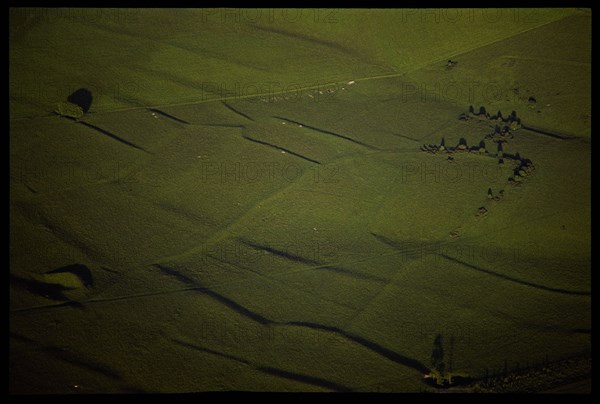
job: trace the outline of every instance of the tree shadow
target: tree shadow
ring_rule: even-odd
[[[67,101],[68,101],[81,107],[85,114],[88,112],[91,106],[93,98],[92,93],[88,89],[80,88],[67,97]]]
[[[443,338],[441,334],[437,334],[437,335],[434,341],[434,344],[431,356],[432,368],[436,370],[441,373],[443,373],[445,369],[444,357],[443,342]]]

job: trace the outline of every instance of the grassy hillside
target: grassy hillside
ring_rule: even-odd
[[[555,9],[530,11],[492,10],[471,10],[439,11],[428,15],[426,10],[256,10],[222,9],[183,10],[73,9],[12,9],[10,59],[12,117],[21,117],[52,111],[55,103],[83,85],[95,94],[93,112],[117,108],[192,102],[222,97],[254,95],[258,92],[301,87],[382,75],[404,73],[436,61],[440,61],[564,17],[574,11]]]
[[[11,393],[255,391],[432,391],[422,378],[430,369],[434,338],[443,335],[446,365],[455,372],[478,377],[489,371],[573,355],[591,349],[590,54],[591,13],[583,10],[402,10],[10,10],[10,389]],[[472,105],[507,117],[514,109],[523,123],[503,145],[504,161],[499,165],[492,118],[458,119]],[[91,110],[78,121],[53,114],[54,105],[82,86],[94,94]],[[48,271],[68,271],[71,264],[84,264],[94,282],[80,287],[59,283],[72,275],[48,276]],[[451,150],[463,140],[481,152],[423,153],[420,146],[442,142]],[[509,182],[523,159],[530,159],[536,169],[518,184]]]

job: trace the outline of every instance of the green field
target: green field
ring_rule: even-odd
[[[12,9],[9,14],[10,178],[10,393],[45,393],[256,391],[436,391],[422,380],[431,368],[434,337],[443,335],[446,369],[475,378],[504,369],[572,356],[591,350],[591,11],[576,9],[463,10],[275,9]],[[492,135],[497,120],[459,117],[471,107],[507,117],[515,110],[523,125],[503,144],[504,164],[499,164]],[[82,87],[94,96],[90,110],[77,121],[54,113],[57,105]],[[450,149],[464,139],[469,147],[484,142],[485,153],[423,153],[420,146],[442,142]],[[536,170],[516,185],[508,182],[521,158],[531,160]],[[72,268],[83,265],[85,277]]]

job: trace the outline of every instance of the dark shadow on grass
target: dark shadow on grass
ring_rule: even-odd
[[[438,253],[441,243],[417,241],[410,241],[401,242],[394,240],[382,235],[371,232],[369,233],[379,241],[398,251],[398,253],[402,253],[404,259],[414,259],[421,258],[425,255]]]
[[[331,332],[342,336],[367,348],[385,357],[390,360],[423,373],[429,373],[430,370],[423,364],[417,360],[399,354],[376,343],[359,336],[351,334],[336,327],[307,322],[296,322],[295,321],[286,323],[286,325],[293,326],[305,327],[317,330]]]
[[[256,368],[265,373],[284,378],[316,386],[325,388],[339,392],[351,392],[352,390],[345,386],[320,378],[302,374],[287,371],[275,368],[262,366]]]
[[[179,123],[185,124],[189,124],[190,123],[186,121],[169,114],[157,109],[149,108],[148,111],[153,112],[166,117]]]
[[[214,299],[237,313],[262,325],[278,325],[304,327],[312,329],[330,332],[337,334],[363,346],[368,349],[397,363],[411,368],[423,373],[428,373],[429,369],[418,360],[401,355],[376,343],[359,336],[348,333],[337,327],[314,323],[294,321],[286,322],[279,322],[273,321],[257,313],[252,311],[229,298],[207,288],[201,287],[187,288],[177,292],[186,291],[192,291],[204,294]],[[110,301],[121,300],[135,296],[96,300],[91,302]],[[148,296],[152,294],[142,294]]]
[[[563,134],[556,132],[552,132],[545,130],[544,130],[538,128],[530,127],[523,125],[522,128],[531,132],[542,135],[550,137],[564,140],[568,139],[572,139],[575,137],[574,136]]]
[[[215,127],[232,128],[236,128],[244,130],[246,126],[242,125],[226,124],[212,124],[206,123],[204,124],[200,124],[199,126]]]
[[[311,329],[335,333],[361,345],[374,352],[404,366],[412,368],[423,373],[428,373],[429,369],[423,364],[417,360],[399,354],[376,343],[359,336],[354,335],[336,327],[315,323],[294,321],[282,323],[270,320],[257,313],[253,312],[234,301],[211,290],[203,288],[198,288],[199,292],[204,293],[242,315],[255,321],[263,325],[281,325],[302,327],[306,327]]]
[[[288,371],[268,366],[261,366],[253,363],[240,357],[226,353],[203,347],[183,341],[171,338],[170,341],[190,349],[205,353],[207,353],[240,363],[254,368],[259,371],[270,375],[300,382],[341,392],[348,392],[352,390],[347,387],[325,379],[320,378]]]
[[[396,133],[392,133],[392,135],[398,137],[402,138],[415,142],[420,143],[420,140],[415,138],[404,135],[403,135]]]
[[[25,343],[31,344],[36,351],[43,352],[58,360],[63,361],[78,367],[107,377],[116,380],[121,380],[121,375],[115,370],[106,365],[88,360],[83,358],[79,355],[56,346],[42,344],[32,339],[16,333],[11,332],[10,337]]]
[[[84,359],[73,353],[59,347],[51,346],[44,346],[40,348],[41,351],[49,354],[55,358],[92,372],[100,374],[104,376],[116,380],[121,380],[121,375],[115,370],[106,365]]]
[[[235,311],[243,316],[255,321],[263,325],[268,325],[273,323],[272,321],[266,318],[259,314],[252,311],[232,300],[216,292],[206,288],[199,287],[196,290],[197,292],[205,294],[223,304],[229,308]]]
[[[80,88],[74,92],[70,95],[69,95],[67,99],[70,103],[75,104],[82,108],[83,112],[86,113],[88,112],[91,106],[93,99],[92,93],[88,89]]]
[[[123,379],[120,372],[107,365],[83,358],[79,355],[56,346],[50,346],[42,344],[32,339],[16,333],[11,332],[10,337],[21,342],[31,344],[36,351],[43,352],[60,361],[65,362],[80,368],[106,377],[119,382]],[[125,392],[130,393],[150,393],[147,390],[121,382],[116,385]]]
[[[251,117],[234,108],[230,105],[228,104],[224,101],[222,101],[222,104],[228,109],[238,115],[242,117],[251,121],[254,121]]]
[[[268,246],[256,244],[250,241],[243,239],[239,238],[238,240],[242,243],[256,250],[265,251],[274,255],[294,261],[309,265],[322,265],[318,261],[307,258],[284,251]]]
[[[89,123],[81,121],[76,122],[80,124],[90,128],[103,134],[109,137],[122,143],[142,151],[147,152],[146,150],[141,147],[122,138],[110,132]]]
[[[186,284],[194,284],[195,282],[194,280],[181,273],[178,271],[168,267],[158,264],[152,264],[152,267],[154,267],[158,269],[162,272],[177,279],[179,281]]]
[[[335,42],[317,38],[306,35],[296,32],[292,32],[277,28],[258,25],[253,25],[252,27],[257,30],[263,31],[268,33],[281,35],[290,38],[296,39],[302,41],[308,42],[310,44],[317,44],[331,49],[337,51],[345,53],[354,57],[357,57],[357,52],[353,49],[345,47],[340,44]]]
[[[243,138],[249,141],[269,147],[275,149],[279,151],[283,151],[289,154],[300,158],[315,164],[322,164],[318,161],[300,154],[288,149],[271,143],[256,139],[248,135],[248,129],[243,125],[219,124],[204,124],[201,126],[217,127],[232,128],[236,128],[241,129],[241,133]]]
[[[252,366],[250,362],[244,359],[230,354],[224,353],[207,348],[206,348],[193,344],[181,340],[170,338],[170,341],[187,348],[199,351],[199,352],[208,353],[227,359],[231,360],[247,365]]]
[[[591,292],[579,291],[575,291],[558,288],[555,288],[537,284],[509,276],[489,270],[476,266],[454,258],[449,256],[445,254],[440,254],[440,256],[450,261],[481,272],[506,280],[517,283],[522,285],[544,290],[551,292],[565,294],[570,295],[591,296]]]
[[[369,233],[373,236],[379,241],[395,249],[399,249],[401,247],[401,243],[398,242],[394,240],[388,238],[382,235],[377,234],[373,232]]]
[[[378,148],[354,139],[347,136],[343,135],[330,131],[322,129],[312,126],[280,116],[273,116],[273,118],[282,120],[291,123],[298,125],[302,125],[302,127],[321,133],[334,136],[351,142],[362,146],[367,148],[371,150],[378,150]]]
[[[319,161],[315,160],[292,151],[286,148],[279,146],[263,141],[250,137],[246,135],[243,135],[243,138],[252,142],[253,142],[273,148],[280,151],[284,151],[289,154],[300,158],[315,164],[321,164]]]
[[[36,295],[44,297],[52,300],[61,301],[70,301],[63,293],[65,289],[62,285],[45,283],[30,279],[20,277],[11,273],[9,276],[10,279],[10,283],[17,287],[23,288]]]
[[[387,283],[388,280],[374,275],[360,273],[336,266],[325,266],[323,267],[319,267],[318,269],[326,270],[357,279],[364,280],[373,281],[381,283]]]

